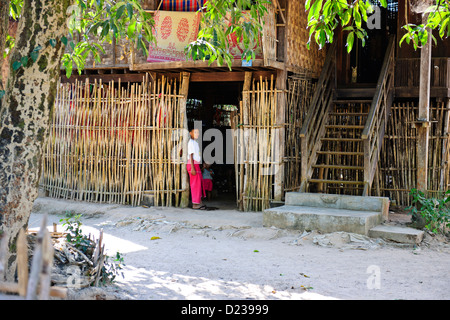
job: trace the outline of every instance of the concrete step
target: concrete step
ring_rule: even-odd
[[[263,224],[268,227],[272,226],[285,229],[310,230],[315,230],[327,233],[341,231],[356,233],[368,236],[370,230],[388,219],[389,205],[389,199],[382,197],[368,197],[345,195],[292,192],[288,192],[285,196],[285,205],[278,207],[265,210],[263,214]]]
[[[352,210],[331,208],[312,206],[285,205],[280,207],[265,210],[263,214],[263,225],[266,227],[275,227],[283,229],[310,230],[315,230],[327,233],[333,232],[342,231],[360,234],[368,236],[369,230],[382,223],[382,211]]]
[[[285,205],[294,206],[304,206],[325,208],[342,209],[361,211],[372,211],[381,212],[384,220],[388,220],[389,206],[389,198],[383,197],[368,197],[348,195],[313,193],[291,192],[287,192],[285,196]]]
[[[386,225],[379,225],[370,229],[368,235],[370,237],[376,238],[380,238],[401,243],[419,244],[423,240],[424,232],[420,230],[412,228]]]

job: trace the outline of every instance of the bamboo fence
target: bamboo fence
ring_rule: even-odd
[[[394,102],[388,124],[378,166],[378,171],[372,187],[372,195],[388,196],[398,206],[408,206],[411,202],[410,190],[416,187],[416,155],[417,151],[416,144],[416,130],[414,124],[417,118],[418,110],[418,101]],[[449,105],[447,101],[438,102],[432,100],[430,106],[430,118],[431,122],[429,135],[428,180],[428,192],[430,196],[436,196],[450,188],[449,162],[450,157],[449,148]]]
[[[287,105],[285,109],[285,153],[284,158],[285,168],[284,191],[298,191],[301,183],[301,149],[299,135],[301,129],[308,109],[315,91],[316,83],[310,77],[300,74],[291,76],[288,80],[288,84]]]
[[[58,89],[49,136],[44,149],[41,186],[52,197],[88,201],[139,205],[144,194],[153,195],[155,205],[172,206],[179,206],[182,189],[181,185],[181,168],[183,164],[181,157],[181,144],[184,116],[180,111],[179,81],[164,78],[153,81],[143,78],[143,82],[131,84],[92,82],[63,84]]]
[[[253,79],[250,90],[244,90],[242,94],[247,96],[241,106],[237,121],[240,125],[240,130],[238,130],[236,161],[236,175],[237,179],[236,183],[239,206],[241,210],[248,211],[260,211],[270,207],[270,201],[273,201],[274,168],[281,163],[276,161],[276,134],[274,130],[279,126],[276,125],[277,113],[277,94],[284,94],[284,91],[275,89],[275,81],[272,76],[270,80],[266,79]]]
[[[52,197],[86,201],[140,205],[144,195],[153,196],[154,205],[169,206],[179,206],[183,192],[182,173],[184,162],[182,158],[183,132],[186,115],[181,105],[186,101],[180,93],[180,80],[163,78],[152,81],[145,79],[139,83],[132,84],[92,82],[62,84],[58,89],[49,135],[45,144],[42,165],[41,187]],[[238,133],[235,137],[236,186],[239,209],[246,211],[257,211],[267,209],[274,198],[274,179],[273,168],[280,164],[277,155],[277,129],[283,125],[285,129],[284,170],[284,191],[298,191],[301,179],[300,163],[301,159],[299,133],[316,85],[309,77],[297,75],[289,79],[284,124],[277,124],[277,95],[285,92],[275,89],[275,79],[252,79],[243,92],[243,102],[234,122]],[[416,130],[414,125],[417,118],[418,104],[416,100],[394,102],[387,126],[376,175],[372,187],[372,195],[389,197],[397,205],[405,206],[411,203],[410,190],[416,186]],[[430,109],[430,127],[428,173],[429,181],[428,192],[434,195],[450,188],[449,162],[450,157],[449,132],[450,104],[446,101],[432,101]],[[353,111],[341,109],[342,117],[339,123],[347,119],[346,113]],[[348,162],[344,165],[360,166],[360,163]],[[332,171],[320,173],[325,176],[332,175]],[[344,146],[353,150],[356,146]],[[326,164],[333,159],[324,159]]]

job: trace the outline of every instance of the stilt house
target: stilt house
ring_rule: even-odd
[[[107,47],[101,64],[90,63],[80,76],[75,73],[67,80],[63,72],[43,161],[41,186],[50,197],[138,205],[149,203],[160,206],[189,206],[189,184],[183,154],[187,142],[185,130],[190,122],[201,123],[203,151],[223,145],[222,156],[214,163],[216,199],[226,199],[241,210],[262,210],[283,201],[286,192],[300,191],[389,197],[393,204],[406,205],[410,203],[409,190],[426,180],[426,190],[434,195],[449,188],[449,152],[450,42],[439,38],[429,57],[405,44],[400,48],[398,42],[404,32],[401,28],[406,22],[414,23],[423,18],[405,0],[389,1],[387,9],[380,9],[374,29],[367,26],[369,37],[364,48],[359,41],[349,55],[345,50],[346,32],[338,31],[333,45],[320,50],[314,44],[307,50],[307,17],[303,0],[275,0],[269,3],[257,58],[248,63],[241,61],[239,43],[233,43],[236,56],[231,70],[214,62],[179,58],[185,43],[196,37],[196,6],[186,6],[182,12],[168,1],[143,1],[144,8],[154,13],[159,40],[157,48],[151,48],[148,57],[118,41]],[[222,132],[223,144],[206,135],[211,129]],[[424,78],[423,64],[430,61],[429,76]],[[424,90],[428,81],[431,90]]]

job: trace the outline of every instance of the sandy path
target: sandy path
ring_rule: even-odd
[[[44,213],[49,213],[49,225],[60,220],[66,211],[83,213],[83,232],[97,234],[103,227],[107,249],[112,256],[118,250],[125,258],[124,278],[118,278],[114,291],[122,297],[130,299],[449,299],[450,275],[450,245],[428,236],[418,249],[408,246],[401,247],[380,241],[358,238],[349,241],[349,234],[339,233],[324,235],[313,232],[306,235],[299,231],[288,231],[262,227],[262,213],[253,212],[245,213],[232,210],[202,211],[173,208],[150,208],[110,205],[93,204],[44,198],[38,198],[28,228],[38,227]],[[156,241],[150,237],[160,237]]]

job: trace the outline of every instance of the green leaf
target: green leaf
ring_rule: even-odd
[[[56,45],[56,39],[50,39],[49,42],[50,45],[54,48]]]
[[[63,36],[61,38],[61,42],[65,45],[67,45],[68,40],[67,37]]]
[[[305,5],[305,7],[306,11],[310,9],[311,1],[312,0],[306,0]]]
[[[133,7],[131,3],[127,3],[126,6],[129,19],[132,19],[133,13]]]
[[[346,48],[347,46],[347,53],[350,53],[353,47],[354,41],[354,33],[352,32],[348,34],[347,39]]]
[[[70,60],[69,62],[66,66],[65,64],[66,76],[67,78],[71,78],[70,77],[72,73],[72,63]]]
[[[123,5],[121,6],[117,9],[115,18],[118,20],[120,19],[126,7],[126,5]]]
[[[39,52],[37,51],[33,51],[30,55],[30,56],[34,63],[35,62],[36,62],[38,58],[39,54]]]
[[[14,71],[17,71],[22,65],[23,64],[19,61],[15,61],[12,66]]]

